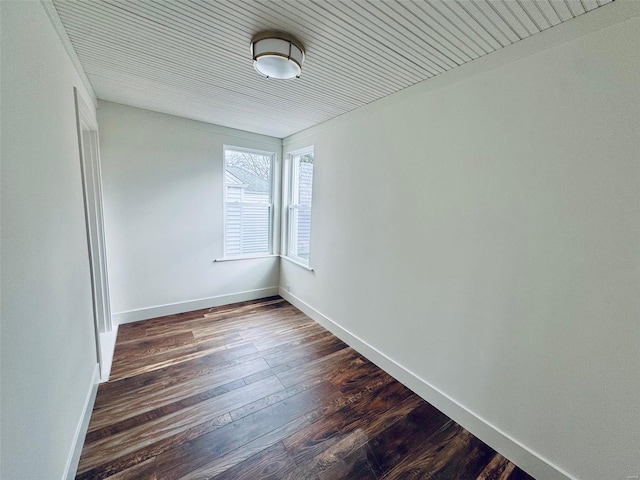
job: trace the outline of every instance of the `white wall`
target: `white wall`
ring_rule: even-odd
[[[279,266],[278,257],[212,263],[223,256],[223,148],[224,144],[276,152],[279,160],[282,140],[107,102],[99,102],[98,114],[103,178],[106,241],[112,305],[116,320],[124,322],[269,295],[277,293]]]
[[[310,272],[284,261],[281,267],[282,293],[332,327],[448,413],[541,479],[569,476],[584,479],[623,479],[640,474],[640,165],[640,17],[599,30],[590,23],[638,6],[617,2],[573,22],[491,57],[284,140],[284,151],[315,145],[315,174]],[[595,32],[541,51],[559,38],[591,28]],[[534,50],[537,54],[511,61]]]
[[[2,130],[1,229],[2,233],[1,310],[1,432],[2,442],[0,475],[1,479],[60,479],[64,474],[93,381],[96,359],[90,280],[73,88],[78,86],[88,105],[91,100],[39,2],[4,2],[0,3],[1,14]]]

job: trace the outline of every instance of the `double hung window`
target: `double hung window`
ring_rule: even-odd
[[[272,253],[273,195],[273,175],[274,153],[252,150],[230,146],[224,148],[224,241],[225,257],[250,256],[255,256]]]
[[[314,152],[312,146],[298,151],[291,152],[289,156],[288,189],[289,199],[287,217],[287,256],[298,262],[308,266],[309,264],[312,196]]]

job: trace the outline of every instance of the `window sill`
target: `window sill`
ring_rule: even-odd
[[[278,257],[281,255],[273,254],[263,254],[259,255],[248,256],[226,257],[212,260],[214,261],[211,262],[215,263],[232,261],[249,260],[255,259],[272,258]]]
[[[267,254],[263,255],[248,256],[230,257],[226,257],[212,260],[212,263],[217,263],[233,261],[248,260],[270,258],[274,258],[279,257],[302,268],[311,272],[314,272],[314,269],[305,264],[290,257],[284,255],[272,254]]]
[[[285,255],[280,255],[281,258],[287,261],[307,270],[314,273],[314,269],[305,264]]]

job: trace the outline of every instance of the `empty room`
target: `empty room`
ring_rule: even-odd
[[[4,480],[243,479],[640,480],[640,0],[197,0],[193,1],[1,0],[0,5],[0,233],[0,477]]]

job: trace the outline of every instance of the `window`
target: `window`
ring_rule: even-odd
[[[288,188],[289,194],[287,228],[288,232],[287,255],[297,261],[306,265],[309,263],[311,219],[313,169],[314,152],[312,146],[301,150],[290,153],[289,162]]]
[[[225,256],[251,256],[272,253],[272,186],[274,153],[251,150],[235,147],[224,147],[224,242]]]

